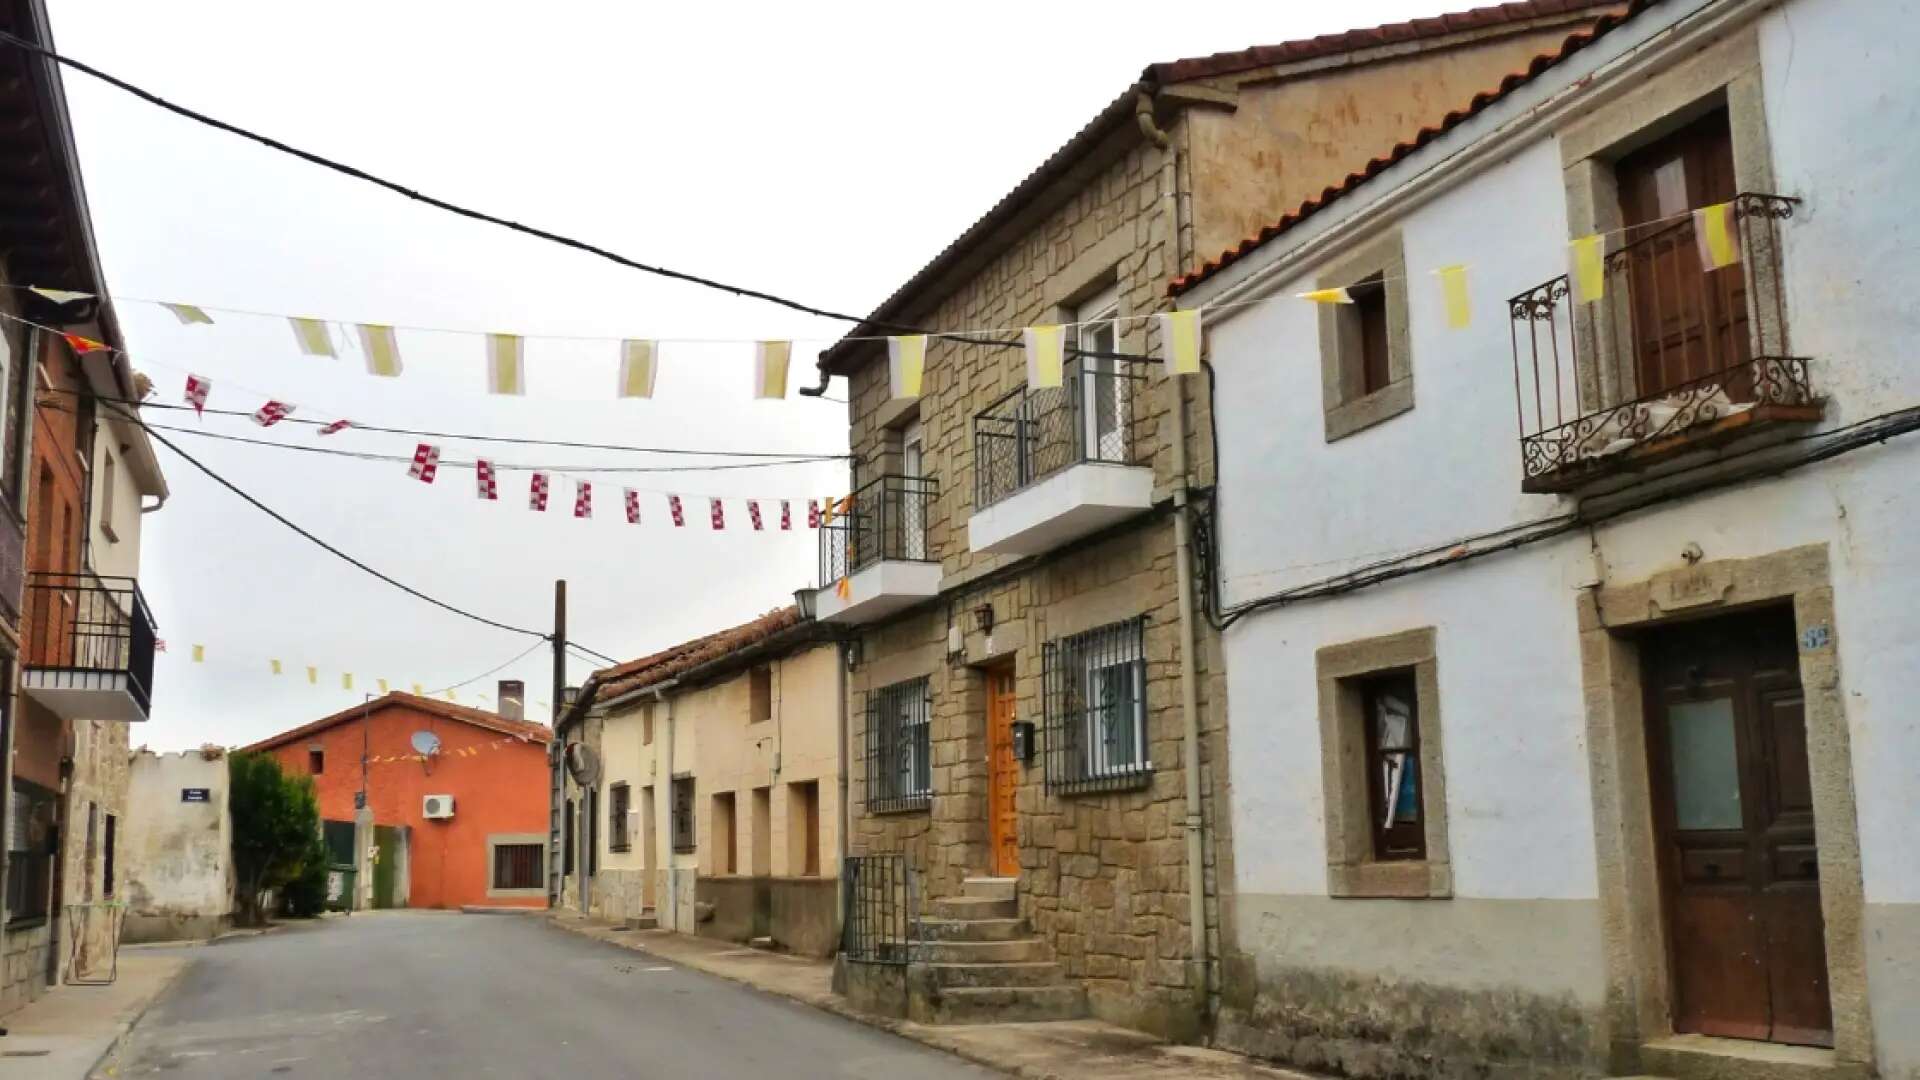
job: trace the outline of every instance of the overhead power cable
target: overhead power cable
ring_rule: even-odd
[[[361,169],[189,108],[105,71],[9,33],[0,30],[0,41],[80,72],[178,116],[248,140],[316,166],[355,179],[449,213],[586,253],[634,270],[746,298],[760,300],[807,315],[903,334],[924,334],[944,340],[1001,348],[1020,347],[1021,341],[931,330],[835,311],[761,290],[638,260],[593,243],[503,217],[431,195]],[[1153,363],[1153,358],[1126,353],[1083,350],[1069,346],[1066,352],[1074,356]]]

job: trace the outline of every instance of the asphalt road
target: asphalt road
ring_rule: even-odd
[[[782,1080],[847,1077],[982,1078],[998,1075],[937,1051],[796,1003],[625,949],[585,939],[525,916],[380,912],[293,926],[272,934],[226,941],[197,950],[195,966],[153,1006],[108,1063],[115,1077],[165,1076],[171,1080],[268,1080],[279,1077],[372,1079],[428,1077],[595,1078],[764,1077]]]

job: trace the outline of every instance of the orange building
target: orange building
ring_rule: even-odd
[[[545,863],[549,824],[547,726],[522,720],[522,687],[516,680],[500,683],[501,714],[396,691],[243,748],[274,754],[289,775],[312,775],[330,838],[354,836],[353,843],[334,842],[338,858],[351,858],[360,869],[357,906],[451,908],[472,905],[545,907]],[[371,821],[357,815],[363,790]]]

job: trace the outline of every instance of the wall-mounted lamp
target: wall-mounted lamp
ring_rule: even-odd
[[[981,633],[990,635],[993,629],[995,617],[993,608],[991,604],[984,604],[973,609],[977,628]]]
[[[795,605],[802,620],[807,621],[812,621],[816,619],[817,605],[817,590],[806,588],[801,588],[794,591]]]
[[[850,672],[857,668],[862,658],[862,644],[860,638],[854,638],[847,641],[843,646],[846,665]]]

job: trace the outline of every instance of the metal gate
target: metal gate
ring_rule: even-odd
[[[848,856],[843,863],[844,906],[842,951],[846,960],[853,962],[903,965],[908,962],[915,933],[915,884],[911,868],[903,854]]]

